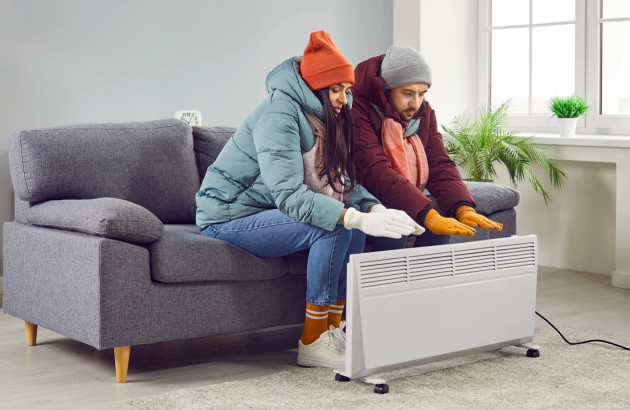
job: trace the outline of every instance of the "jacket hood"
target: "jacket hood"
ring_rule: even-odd
[[[300,55],[286,60],[273,69],[266,77],[266,87],[269,94],[275,91],[280,91],[287,95],[300,105],[300,107],[309,113],[316,116],[320,119],[323,119],[323,108],[322,104],[315,94],[305,83],[300,73],[300,65],[302,58]],[[348,94],[348,105],[351,109],[352,99],[352,95]]]
[[[300,75],[299,68],[302,57],[298,56],[287,59],[276,67],[267,75],[266,82],[266,87],[269,94],[277,90],[286,94],[299,104],[301,108],[314,115],[319,118],[323,118],[323,106],[319,100],[306,84]]]
[[[388,101],[386,96],[382,79],[380,75],[381,65],[385,56],[384,54],[379,56],[373,57],[358,64],[355,70],[355,83],[352,90],[359,96],[374,104],[380,108],[385,115],[392,118],[397,122],[401,123],[404,129],[409,124],[400,118],[400,115],[393,108]],[[414,116],[418,118],[423,116],[425,105],[423,101],[422,106]]]

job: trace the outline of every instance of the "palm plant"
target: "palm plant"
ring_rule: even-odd
[[[542,196],[547,206],[551,200],[549,194],[538,179],[533,171],[533,166],[538,165],[545,169],[554,188],[561,189],[566,181],[566,175],[552,161],[550,156],[540,147],[531,142],[532,137],[521,137],[506,129],[509,124],[510,118],[507,112],[510,103],[508,100],[495,110],[490,107],[480,107],[476,118],[472,119],[465,113],[457,116],[448,127],[443,126],[446,151],[454,162],[465,172],[471,181],[492,181],[497,175],[495,164],[501,163],[507,167],[512,185],[516,188],[518,184],[526,180],[530,182],[536,193]]]

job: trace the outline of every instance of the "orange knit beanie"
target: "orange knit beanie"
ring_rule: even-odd
[[[341,53],[337,48],[329,34],[324,31],[320,31],[311,33],[309,42],[304,51],[302,61],[300,67],[300,73],[305,82],[311,90],[316,90],[325,88],[334,84],[345,83],[350,83],[354,84],[355,79],[353,67]]]

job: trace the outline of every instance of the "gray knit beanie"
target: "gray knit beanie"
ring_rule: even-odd
[[[387,50],[381,66],[381,75],[385,89],[387,90],[399,87],[406,84],[417,83],[425,83],[431,86],[432,82],[431,70],[423,56],[416,50],[411,47],[392,45]]]

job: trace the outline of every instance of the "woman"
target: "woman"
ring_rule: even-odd
[[[362,253],[366,234],[396,238],[415,232],[419,226],[402,212],[386,209],[362,187],[354,183],[356,175],[351,148],[353,126],[348,103],[351,99],[350,88],[354,81],[353,68],[338,50],[327,33],[320,31],[312,34],[302,57],[290,58],[271,71],[266,80],[269,95],[245,120],[208,170],[197,196],[197,224],[203,235],[226,241],[260,257],[279,257],[310,248],[307,269],[306,315],[304,329],[298,345],[298,365],[344,368],[345,338],[339,328],[346,297],[346,267],[350,254]]]

